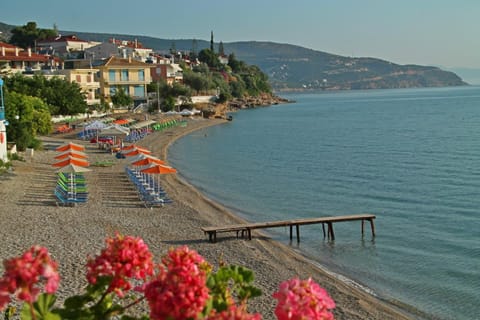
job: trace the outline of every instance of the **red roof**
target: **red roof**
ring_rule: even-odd
[[[0,47],[4,47],[10,49],[15,49],[16,47],[16,46],[3,42],[0,41]]]

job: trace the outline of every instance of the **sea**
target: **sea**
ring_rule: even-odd
[[[295,102],[233,113],[233,121],[197,131],[177,141],[169,150],[169,162],[178,169],[182,178],[188,181],[210,198],[224,205],[235,213],[252,222],[367,213],[375,214],[376,237],[372,237],[368,223],[362,236],[359,222],[335,223],[335,241],[324,238],[321,225],[301,226],[301,242],[290,242],[288,228],[266,229],[270,236],[296,250],[321,267],[379,297],[411,311],[420,319],[480,319],[480,87],[466,86],[445,88],[380,90],[286,94],[282,96]]]

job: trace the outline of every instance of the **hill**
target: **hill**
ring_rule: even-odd
[[[269,42],[244,41],[240,42],[224,43],[224,50],[226,54],[234,53],[237,59],[242,60],[249,64],[256,65],[268,75],[273,88],[277,90],[318,89],[340,90],[427,87],[459,86],[467,84],[458,75],[450,71],[446,71],[434,66],[402,65],[379,59],[364,57],[347,57],[314,50],[294,45]],[[106,41],[111,38],[137,40],[147,47],[159,52],[167,52],[173,47],[179,51],[190,51],[195,47],[197,52],[210,46],[210,41],[187,39],[162,39],[146,36],[142,36],[100,33],[88,33],[72,31],[59,31],[63,34],[76,34],[80,39],[95,41]]]

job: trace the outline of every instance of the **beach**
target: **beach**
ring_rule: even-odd
[[[196,250],[215,267],[222,262],[243,266],[252,269],[255,274],[255,285],[263,290],[263,295],[251,301],[249,311],[262,313],[264,319],[275,319],[273,312],[275,305],[272,295],[282,281],[295,277],[304,279],[311,277],[327,290],[336,303],[335,319],[409,319],[401,310],[323,271],[287,246],[271,240],[263,233],[253,232],[253,240],[237,239],[234,234],[220,234],[216,243],[211,243],[201,230],[201,226],[226,225],[243,221],[219,204],[207,198],[187,182],[177,175],[165,175],[160,178],[163,186],[173,203],[159,208],[145,208],[139,200],[133,185],[129,182],[124,170],[130,159],[117,159],[111,154],[100,149],[94,144],[75,139],[72,135],[42,137],[45,151],[36,151],[31,159],[13,162],[14,171],[0,176],[0,192],[3,202],[0,218],[2,222],[0,247],[1,259],[19,255],[32,245],[37,244],[47,247],[58,264],[62,280],[59,289],[59,299],[81,291],[86,284],[85,275],[86,257],[96,255],[103,248],[105,237],[119,233],[143,238],[158,261],[170,248],[185,245]],[[86,204],[74,207],[59,207],[55,202],[53,191],[56,181],[54,164],[55,147],[69,141],[84,144],[90,163],[112,159],[115,165],[107,167],[91,166],[92,171],[85,173],[90,198]],[[207,126],[224,124],[224,120],[214,119],[189,119],[186,127],[179,126],[149,135],[136,144],[152,151],[153,155],[168,161],[168,146],[182,136]]]

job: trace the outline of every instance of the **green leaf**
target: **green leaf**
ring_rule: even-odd
[[[35,316],[36,320],[61,320],[61,318],[58,314],[51,312],[51,308],[52,308],[56,300],[55,295],[43,293],[38,296],[37,301],[33,303],[33,312]],[[24,303],[20,316],[22,320],[32,320],[32,314],[31,305],[27,303]]]

